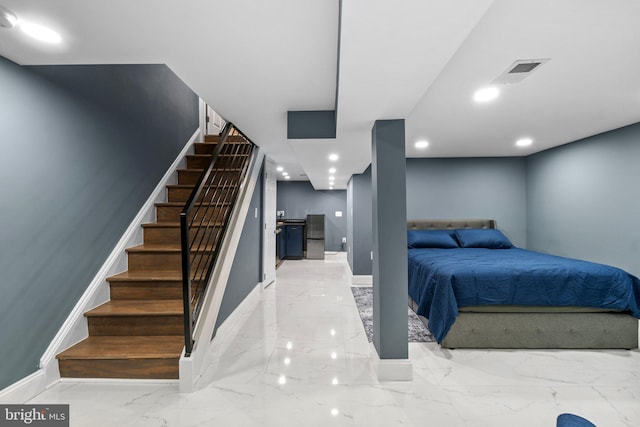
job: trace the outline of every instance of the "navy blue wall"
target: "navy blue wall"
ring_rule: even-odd
[[[198,97],[164,65],[21,67],[0,56],[0,153],[0,192],[3,206],[0,224],[0,356],[0,389],[37,370],[40,357],[129,224],[187,141],[198,127]]]
[[[347,236],[347,199],[346,190],[315,190],[309,181],[277,181],[277,211],[285,211],[285,219],[306,219],[307,214],[325,214],[325,251],[343,251],[342,238]],[[342,211],[342,217],[335,217],[335,211]]]
[[[216,330],[255,287],[262,279],[262,229],[263,217],[262,213],[263,199],[263,169],[251,199],[251,204],[244,223],[242,232],[222,302],[216,325]]]

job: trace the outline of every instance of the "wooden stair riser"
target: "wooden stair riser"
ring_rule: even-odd
[[[145,245],[180,245],[181,240],[181,232],[179,227],[145,227],[143,232]],[[209,227],[195,227],[190,229],[190,239],[196,238],[205,242],[213,242],[217,233],[220,233],[221,228],[220,224],[216,226],[212,225]]]
[[[199,202],[208,202],[215,198],[215,199],[229,201],[230,197],[228,193],[237,191],[237,187],[225,187],[223,188],[217,188],[216,191],[209,192],[208,194],[202,193],[197,200]],[[168,202],[186,202],[193,190],[192,187],[168,187],[167,192]]]
[[[179,222],[180,214],[184,207],[182,206],[156,206],[156,218],[157,222]],[[218,218],[220,220],[224,219],[224,214],[231,211],[231,206],[229,203],[227,206],[217,207],[208,207],[210,208],[202,207],[200,210],[205,219],[213,218],[212,219]],[[189,216],[190,221],[193,217],[193,214]]]
[[[110,282],[110,296],[111,300],[145,300],[149,299],[156,300],[173,300],[182,298],[182,282],[178,281],[154,281],[150,280],[146,281],[140,280],[141,281]]]
[[[184,332],[183,315],[129,315],[127,316],[92,316],[88,317],[89,336],[138,336],[142,335],[147,336],[160,335],[164,336],[169,335],[182,335]]]
[[[216,160],[214,167],[225,168],[237,168],[241,167],[243,161],[246,156],[239,156],[233,157],[225,155],[220,155]],[[210,155],[186,155],[187,165],[187,169],[204,169],[209,165],[210,159]]]
[[[159,270],[164,271],[181,269],[181,252],[128,252],[128,266],[130,271],[142,271]],[[194,258],[192,254],[192,262]]]
[[[181,281],[152,281],[154,280],[145,281],[110,282],[110,300],[171,300],[182,299],[183,293],[183,285]],[[199,288],[201,280],[193,280],[191,285],[195,288]]]
[[[184,169],[178,171],[178,184],[183,185],[195,185],[198,181],[202,173],[202,170],[196,169]],[[214,171],[215,178],[223,182],[232,183],[237,183],[240,178],[240,171],[236,170],[222,170],[220,171]]]
[[[61,377],[72,378],[120,378],[124,379],[128,378],[143,379],[179,379],[179,357],[174,358],[148,359],[129,359],[124,357],[116,359],[75,359],[59,360],[59,369]]]

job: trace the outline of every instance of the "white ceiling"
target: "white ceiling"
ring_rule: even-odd
[[[165,63],[223,117],[231,120],[289,172],[293,179],[309,179],[316,189],[328,189],[328,168],[337,167],[335,189],[344,189],[352,173],[361,173],[370,162],[371,127],[377,119],[406,119],[407,157],[496,156],[522,156],[640,121],[640,24],[640,0],[454,0],[446,1],[406,0],[342,0],[341,40],[338,47],[339,0],[214,0],[111,0],[105,3],[82,0],[0,0],[0,4],[12,10],[20,19],[40,22],[60,32],[65,42],[54,48],[28,39],[17,30],[0,30],[0,54],[20,64]],[[331,110],[337,105],[337,139],[286,140],[286,119],[288,110]],[[502,85],[500,98],[486,105],[472,102],[473,91],[490,83],[516,60],[550,58],[546,63],[520,83]],[[513,146],[516,138],[531,136],[534,145],[524,149]],[[429,149],[418,151],[412,143],[425,137],[430,143]],[[327,159],[330,152],[339,153],[340,159],[334,164]]]

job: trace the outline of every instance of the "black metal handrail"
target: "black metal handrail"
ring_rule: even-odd
[[[219,140],[209,160],[197,182],[180,215],[184,323],[185,355],[190,356],[194,344],[193,331],[201,309],[206,289],[221,249],[221,245],[227,231],[232,211],[239,195],[240,187],[247,173],[254,144],[229,121],[221,131]]]

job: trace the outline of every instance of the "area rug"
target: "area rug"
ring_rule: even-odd
[[[373,335],[372,319],[373,309],[372,310],[373,296],[372,287],[351,287],[352,292],[366,333],[370,343]],[[414,312],[407,306],[408,314],[408,337],[409,342],[434,342],[435,340],[433,336]]]

